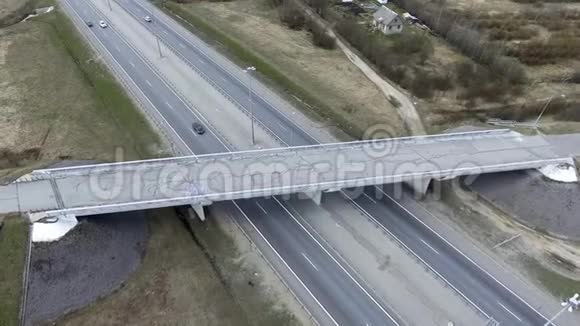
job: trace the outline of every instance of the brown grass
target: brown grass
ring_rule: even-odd
[[[277,69],[295,83],[306,89],[327,107],[362,130],[373,124],[380,123],[389,124],[399,135],[404,132],[403,125],[396,111],[391,104],[375,86],[338,50],[327,50],[316,47],[307,31],[292,31],[280,23],[276,10],[269,7],[265,1],[239,0],[225,3],[201,2],[184,5],[188,12],[198,17],[239,41]],[[212,17],[211,21],[206,19]]]

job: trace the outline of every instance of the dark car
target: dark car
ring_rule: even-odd
[[[192,125],[194,132],[200,135],[205,133],[205,129],[204,126],[197,122],[194,122]]]
[[[89,21],[86,22],[86,23],[88,27],[93,27],[93,22]]]

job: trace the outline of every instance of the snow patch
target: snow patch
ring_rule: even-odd
[[[568,163],[553,164],[546,166],[542,168],[538,169],[544,176],[552,180],[562,182],[578,182],[578,178],[576,168],[573,161],[572,160]]]
[[[62,215],[48,221],[36,222],[32,224],[32,242],[50,242],[59,240],[61,238],[76,226],[78,222],[74,214],[67,214],[66,215]]]
[[[48,7],[36,9],[34,14],[31,14],[26,17],[21,21],[24,22],[31,18],[44,14],[49,13],[55,9],[53,8],[55,7],[51,6],[49,7]]]

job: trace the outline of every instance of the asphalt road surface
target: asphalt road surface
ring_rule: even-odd
[[[303,289],[293,289],[304,304],[315,301],[308,306],[309,310],[321,324],[364,325],[397,325],[390,315],[377,300],[373,294],[362,286],[362,282],[346,268],[311,234],[294,219],[288,211],[274,199],[253,199],[234,202],[230,202],[232,215],[248,234],[254,234],[249,226],[256,227],[263,239],[255,239],[259,242],[266,240],[275,250],[276,254],[291,271],[289,276],[297,278]],[[228,151],[227,146],[210,130],[201,137],[192,131],[191,121],[201,121],[187,105],[141,58],[113,27],[101,28],[95,23],[106,19],[103,14],[88,1],[78,0],[63,0],[64,8],[81,28],[89,29],[93,36],[107,48],[112,57],[119,63],[138,87],[194,153],[199,154]],[[85,24],[89,21],[94,22],[95,26],[90,28]]]
[[[232,211],[239,211],[234,216],[250,235],[256,232],[266,240],[300,282],[303,289],[293,288],[303,302],[308,303],[314,298],[315,304],[305,304],[322,324],[367,325],[395,324],[385,309],[354,275],[306,230],[286,209],[283,202],[276,199],[253,199],[233,203]],[[378,200],[374,199],[374,189],[366,189],[368,196],[353,198],[353,204],[379,224],[441,277],[473,306],[486,316],[504,325],[543,325],[546,319],[526,302],[446,241],[431,230],[410,212],[388,197]],[[113,26],[108,29],[91,28],[93,35],[100,40],[156,107],[193,152],[201,154],[228,150],[215,135],[204,135],[202,140],[191,132],[190,121],[196,118],[194,113],[160,80],[117,34]],[[223,91],[244,110],[248,105],[248,89],[240,79],[212,60],[203,48],[207,46],[198,40],[194,43],[177,29],[156,17],[159,13],[146,4],[133,0],[118,0],[119,4],[157,35],[162,36],[163,42],[185,60],[194,69],[202,72],[215,86]],[[258,94],[254,93],[254,112],[257,120],[286,144],[299,145],[316,143],[315,139],[294,124]],[[102,19],[102,15],[89,5],[89,1],[68,0],[82,21],[90,20],[95,22]],[[147,23],[141,18],[146,15],[153,16],[153,22]]]

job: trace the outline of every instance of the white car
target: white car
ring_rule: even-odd
[[[151,17],[149,16],[145,16],[144,19],[145,21],[150,22],[152,21]]]
[[[99,20],[99,26],[102,28],[106,28],[108,26],[106,22],[101,20],[100,22]]]

